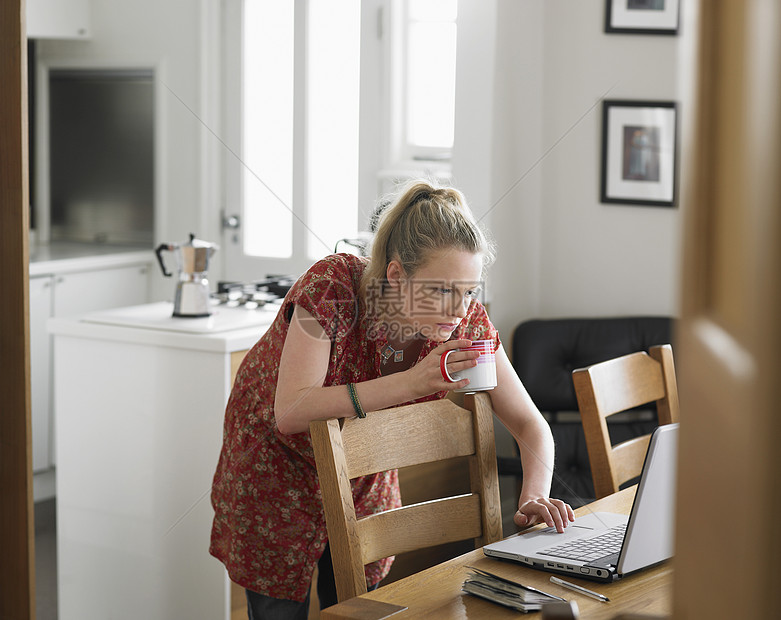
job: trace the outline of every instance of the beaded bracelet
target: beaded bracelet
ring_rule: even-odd
[[[358,418],[365,418],[366,414],[362,407],[357,395],[356,389],[354,383],[348,383],[347,385],[350,397],[355,411]]]

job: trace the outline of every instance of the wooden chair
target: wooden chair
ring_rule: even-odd
[[[650,433],[613,446],[608,432],[607,417],[655,401],[660,425],[677,422],[679,417],[679,405],[672,350],[669,344],[649,348],[649,354],[638,352],[612,359],[573,371],[572,375],[587,445],[596,498],[600,498],[618,491],[620,485],[640,475],[650,438]]]
[[[423,548],[472,538],[478,546],[502,539],[502,523],[493,428],[493,414],[488,394],[466,394],[463,408],[448,399],[399,407],[367,413],[366,419],[333,419],[310,423],[310,430],[320,483],[339,602],[367,592],[363,565],[386,557]],[[468,457],[472,493],[418,503],[357,519],[350,484],[350,479],[378,472],[456,457]]]

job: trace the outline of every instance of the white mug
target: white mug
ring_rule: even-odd
[[[469,379],[469,383],[466,387],[454,390],[456,392],[468,392],[492,390],[497,384],[495,353],[493,340],[474,340],[470,347],[450,350],[441,356],[440,365],[442,376],[447,382],[455,382],[465,379]],[[446,364],[448,355],[456,351],[477,351],[481,353],[477,360],[477,365],[452,374],[448,372]]]

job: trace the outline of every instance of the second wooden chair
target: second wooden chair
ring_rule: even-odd
[[[488,394],[466,394],[463,408],[448,399],[404,406],[368,413],[365,419],[326,420],[310,423],[310,429],[322,495],[338,597],[342,601],[366,592],[364,565],[382,558],[435,545],[473,538],[477,547],[502,538],[502,526],[493,425],[493,415]],[[468,457],[472,493],[414,504],[357,519],[350,484],[351,479],[373,473],[458,457]]]
[[[679,405],[672,349],[669,344],[651,347],[648,353],[638,352],[623,356],[573,371],[572,375],[584,430],[596,496],[597,499],[616,492],[622,484],[640,475],[651,435],[644,435],[613,446],[610,437],[607,422],[609,416],[647,404],[656,404],[659,425],[679,422]]]

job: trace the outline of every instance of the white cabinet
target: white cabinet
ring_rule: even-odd
[[[173,303],[148,304],[149,314],[137,314],[134,309],[122,309],[85,317],[49,321],[54,340],[55,397],[57,404],[57,499],[58,617],[62,620],[167,620],[171,619],[210,620],[230,618],[229,582],[223,565],[207,553],[213,512],[208,496],[221,448],[224,413],[236,365],[272,322],[276,312],[256,311],[254,326],[246,327],[247,310],[220,307],[218,319],[233,316],[241,329],[228,329],[235,323],[216,321],[212,330],[210,319],[173,319]],[[180,331],[205,326],[202,332]],[[124,320],[135,316],[136,326]]]
[[[141,304],[147,302],[149,264],[135,265],[64,274],[54,276],[53,316],[62,317],[81,315],[88,312]]]
[[[33,472],[42,472],[52,467],[55,463],[53,436],[53,405],[51,395],[52,391],[53,371],[51,365],[51,338],[47,330],[48,318],[74,316],[88,312],[146,303],[148,299],[148,278],[149,264],[141,263],[133,265],[42,275],[30,278],[30,326],[33,468]]]
[[[27,0],[26,16],[27,20],[27,37],[32,38],[83,39],[90,36],[90,0]]]

